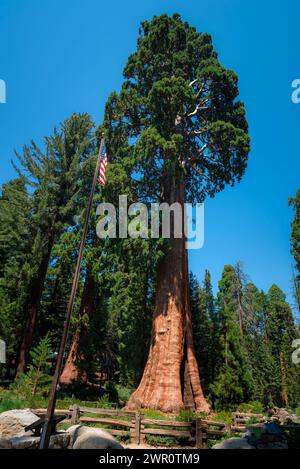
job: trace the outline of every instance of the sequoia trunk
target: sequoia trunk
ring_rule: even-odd
[[[171,233],[169,249],[158,269],[155,306],[153,321],[151,343],[148,358],[139,387],[132,395],[127,405],[129,409],[151,408],[160,410],[164,412],[177,412],[184,407],[194,409],[198,411],[209,412],[209,406],[204,397],[201,386],[198,365],[195,357],[188,289],[188,259],[185,244],[186,240],[184,235],[180,238],[174,238],[174,225],[171,224]],[[185,186],[183,181],[176,181],[175,177],[172,177],[168,186],[165,190],[165,200],[169,203],[179,202],[182,209],[182,220],[184,216]]]
[[[61,383],[66,385],[70,384],[74,381],[79,380],[83,382],[87,382],[87,375],[85,371],[80,369],[79,362],[85,358],[82,349],[82,347],[88,333],[87,327],[82,322],[85,315],[89,320],[92,315],[93,308],[95,297],[95,283],[89,268],[88,270],[84,290],[79,311],[79,325],[73,337],[71,346],[60,380]]]

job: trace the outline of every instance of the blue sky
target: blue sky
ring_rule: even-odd
[[[275,282],[291,297],[291,262],[289,241],[292,212],[286,201],[300,188],[299,129],[300,106],[291,102],[291,82],[300,76],[299,49],[299,19],[300,7],[296,1],[242,0],[164,0],[134,0],[107,2],[95,0],[0,0],[0,79],[5,80],[7,88],[7,104],[0,104],[0,184],[15,176],[10,161],[14,156],[14,149],[20,151],[23,144],[33,139],[40,144],[43,136],[51,133],[53,127],[73,112],[89,112],[98,125],[101,121],[105,102],[111,91],[118,90],[122,81],[122,70],[129,54],[135,50],[139,24],[141,20],[163,13],[177,12],[200,31],[206,31],[212,34],[215,47],[223,64],[235,70],[239,77],[241,99],[245,102],[252,144],[248,168],[242,182],[235,187],[227,189],[205,204],[205,245],[201,250],[190,252],[190,267],[201,279],[205,268],[210,269],[215,289],[224,265],[241,259],[250,278],[260,288],[266,290]]]

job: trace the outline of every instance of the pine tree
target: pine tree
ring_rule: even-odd
[[[16,350],[18,346],[19,338],[22,332],[23,310],[27,300],[28,285],[30,278],[30,252],[32,241],[32,199],[26,188],[23,178],[17,178],[3,185],[0,200],[0,337],[5,340],[7,351],[7,359],[5,367],[7,379],[11,377],[14,372]]]
[[[300,190],[298,190],[295,198],[290,198],[289,203],[293,208],[295,213],[294,218],[291,224],[291,251],[293,256],[295,260],[295,264],[296,274],[293,274],[293,280],[294,294],[299,315],[300,313]]]
[[[204,391],[208,396],[210,386],[213,382],[215,377],[216,358],[217,352],[216,346],[217,330],[217,320],[214,296],[213,297],[210,273],[206,269],[202,287],[192,273],[190,276],[190,298],[194,337],[196,358],[199,365],[201,379]]]
[[[282,405],[295,404],[299,395],[299,380],[296,371],[295,366],[292,362],[292,343],[296,335],[293,317],[291,309],[285,298],[284,294],[277,285],[272,285],[267,295],[266,328],[266,333],[272,355],[274,366],[274,374],[278,376],[278,387],[274,390],[273,401]]]
[[[83,162],[95,151],[91,136],[93,124],[88,114],[78,115],[74,114],[61,125],[61,131],[55,129],[53,136],[45,138],[45,149],[44,153],[33,141],[30,147],[24,147],[22,155],[18,155],[20,166],[19,172],[34,189],[33,204],[33,220],[35,227],[35,234],[32,249],[31,275],[24,332],[20,347],[18,361],[17,374],[23,373],[26,369],[37,319],[37,315],[41,299],[52,249],[59,236],[72,222],[79,196]]]
[[[236,75],[221,65],[213,48],[211,38],[208,34],[199,34],[176,14],[171,17],[163,15],[141,25],[137,51],[130,56],[124,71],[125,80],[120,93],[113,93],[108,100],[104,125],[107,129],[108,141],[127,138],[125,149],[132,158],[134,165],[133,178],[139,200],[173,203],[177,202],[182,206],[185,201],[202,201],[206,195],[212,196],[229,184],[239,181],[244,173],[249,147],[249,140],[243,104],[237,101],[238,91]],[[148,407],[173,412],[177,411],[185,405],[201,411],[208,411],[209,407],[203,395],[194,350],[188,292],[188,263],[184,237],[180,239],[175,238],[172,230],[165,256],[158,268],[151,344],[147,362],[140,385],[129,401],[128,408]]]
[[[244,286],[243,297],[245,317],[245,326],[243,338],[246,349],[249,368],[254,383],[253,394],[253,399],[261,402],[267,407],[272,406],[274,393],[278,386],[280,378],[276,372],[275,364],[270,349],[270,344],[266,335],[266,314],[267,302],[266,295],[258,290],[253,283],[248,283]]]
[[[12,387],[19,395],[23,395],[28,399],[29,399],[37,395],[41,395],[48,394],[52,379],[50,374],[51,364],[52,366],[51,357],[52,352],[51,347],[51,342],[48,334],[43,338],[41,339],[36,347],[30,351],[31,363],[26,374],[22,374],[15,382]]]
[[[233,266],[228,265],[224,267],[222,277],[219,283],[219,291],[217,300],[218,308],[219,336],[220,357],[218,361],[216,378],[210,389],[218,405],[222,405],[226,406],[246,401],[251,397],[253,390],[253,379],[249,370],[243,336],[241,329],[239,310],[239,300],[236,294],[236,286],[238,279],[236,271]]]

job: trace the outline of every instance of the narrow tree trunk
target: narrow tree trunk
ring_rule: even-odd
[[[171,236],[169,250],[158,269],[155,306],[149,355],[139,387],[132,395],[127,405],[129,409],[149,408],[156,409],[166,412],[176,412],[185,407],[192,408],[198,411],[209,412],[209,406],[204,397],[201,386],[198,366],[195,357],[188,289],[188,264],[187,251],[185,247],[185,237],[179,238],[172,237],[173,229],[171,229]],[[179,202],[183,210],[185,198],[185,190],[183,181],[177,182],[172,176],[170,184],[166,191],[166,201],[170,203]]]
[[[89,268],[88,270],[79,312],[79,325],[73,337],[69,353],[60,379],[61,384],[70,385],[73,381],[80,380],[85,383],[87,382],[87,373],[78,366],[80,361],[84,360],[84,355],[82,349],[83,344],[88,334],[88,329],[82,322],[85,315],[89,320],[92,315],[96,292],[95,289],[95,283]]]
[[[281,378],[281,397],[283,406],[287,406],[288,404],[287,382],[286,370],[286,366],[284,357],[282,351],[280,354],[280,358]]]
[[[49,241],[47,251],[43,256],[36,276],[30,291],[28,314],[22,341],[19,352],[18,363],[16,374],[18,376],[26,371],[29,357],[29,353],[32,343],[34,331],[35,328],[38,310],[40,303],[44,286],[46,276],[52,248],[54,243],[54,235],[52,232],[49,237]]]

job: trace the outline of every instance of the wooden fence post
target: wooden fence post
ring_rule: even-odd
[[[73,406],[71,418],[71,422],[73,425],[78,423],[80,415],[80,407],[76,404],[73,405]]]
[[[199,449],[203,449],[203,435],[201,419],[196,418],[196,448]]]
[[[141,414],[137,413],[135,415],[135,439],[134,437],[135,443],[139,445],[141,440]]]

